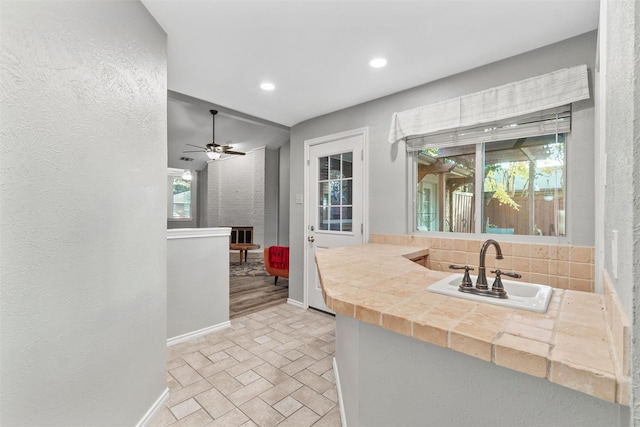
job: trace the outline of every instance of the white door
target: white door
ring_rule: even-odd
[[[353,132],[307,141],[307,186],[308,196],[307,200],[308,212],[306,222],[305,270],[308,306],[330,312],[323,300],[315,259],[315,251],[325,248],[362,244],[364,240],[364,178],[365,180],[364,163],[365,129]]]

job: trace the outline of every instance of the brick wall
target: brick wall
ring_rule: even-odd
[[[226,159],[208,163],[208,193],[206,215],[206,219],[208,227],[225,226],[254,226],[254,236],[253,241],[264,247],[265,193],[265,149],[261,148],[248,153],[244,156],[236,156]]]

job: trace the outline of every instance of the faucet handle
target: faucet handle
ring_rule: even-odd
[[[448,267],[451,269],[457,270],[457,269],[461,270],[463,269],[466,271],[464,272],[472,271],[475,269],[466,265],[465,266],[453,265],[453,264]]]
[[[508,275],[516,273],[505,273],[498,269],[490,271],[493,273],[496,275],[495,280],[492,285],[491,291],[500,298],[507,298],[507,294],[502,283],[501,278],[502,274]]]
[[[463,266],[455,265],[450,265],[449,268],[452,269],[464,269],[465,271],[460,287],[464,289],[465,288],[471,288],[473,287],[473,283],[469,275],[469,271],[475,270],[473,268],[468,266],[468,265]]]
[[[491,273],[495,273],[498,278],[501,275],[510,276],[508,277],[516,278],[520,278],[522,277],[521,274],[513,272],[504,272],[498,269],[494,270],[491,270]]]
[[[518,279],[522,277],[522,274],[517,274],[519,273],[513,272],[513,271],[509,273],[505,271],[503,271],[502,274],[504,274],[506,276],[513,277],[514,279]]]

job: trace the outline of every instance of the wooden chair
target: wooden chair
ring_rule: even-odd
[[[259,249],[261,245],[253,243],[253,227],[249,226],[238,227],[236,226],[232,226],[230,236],[230,250],[239,250],[239,264],[243,264],[243,252],[244,254],[244,261],[247,262],[248,250]]]
[[[274,285],[277,285],[278,277],[282,277],[288,279],[289,277],[288,258],[287,261],[287,268],[285,269],[275,267],[270,264],[269,259],[269,251],[270,247],[266,247],[264,250],[264,263],[266,271],[270,275],[275,276],[275,280]]]
[[[253,244],[253,226],[231,226],[230,240],[230,244]]]

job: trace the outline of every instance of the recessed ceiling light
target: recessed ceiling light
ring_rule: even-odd
[[[371,67],[375,68],[379,68],[383,67],[387,64],[387,60],[384,58],[376,58],[372,60],[371,60],[369,64]]]
[[[260,88],[266,91],[270,91],[275,89],[275,85],[271,83],[265,82],[260,85]]]

